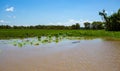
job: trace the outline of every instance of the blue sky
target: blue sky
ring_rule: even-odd
[[[103,9],[105,9],[106,10],[108,14],[112,14],[112,13],[117,11],[120,7],[120,0],[0,0],[0,24],[17,25],[39,25],[37,24],[46,25],[70,25],[78,22],[79,23],[80,23],[82,27],[84,25],[81,23],[88,21],[88,22],[97,21],[101,21],[101,17],[97,14]]]

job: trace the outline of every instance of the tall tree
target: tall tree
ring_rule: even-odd
[[[90,29],[92,27],[89,25],[92,25],[88,22],[86,22],[84,23],[85,29]]]
[[[110,20],[107,16],[107,14],[103,8],[103,11],[98,13],[100,14],[99,15],[103,17],[105,21],[106,24],[105,25],[106,30],[110,30]]]
[[[80,24],[78,23],[76,23],[76,29],[80,29]]]
[[[74,24],[71,26],[71,29],[80,29],[80,24],[78,23]]]
[[[118,13],[113,13],[112,15],[108,16],[107,15],[105,12],[105,10],[104,10],[101,12],[99,12],[99,16],[100,15],[104,18],[106,25],[105,23],[106,29],[106,30],[111,31],[120,31],[120,9],[116,12]]]
[[[117,13],[113,13],[110,17],[109,15],[110,21],[110,30],[113,31],[120,31],[120,8]]]

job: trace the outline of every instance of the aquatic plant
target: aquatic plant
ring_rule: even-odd
[[[57,44],[59,41],[59,39],[57,37],[55,41]]]
[[[22,43],[18,43],[18,47],[22,47],[24,45]]]
[[[38,36],[38,41],[41,41],[41,36]]]
[[[33,42],[30,42],[31,45],[33,45]]]
[[[33,44],[37,46],[40,44],[38,43]]]
[[[12,45],[17,46],[17,44],[15,43]]]
[[[46,39],[45,39],[41,42],[44,43],[46,43],[50,40]]]
[[[59,36],[59,34],[54,34],[54,35],[57,39]]]

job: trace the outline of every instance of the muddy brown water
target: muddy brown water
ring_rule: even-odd
[[[10,44],[6,44],[0,43],[0,71],[120,71],[120,41],[116,41],[99,39],[95,39],[91,40],[64,40],[58,43],[55,43],[43,44],[36,46],[30,45],[22,47],[24,48],[19,48]],[[8,40],[0,40],[0,42],[5,42]],[[78,43],[74,43],[72,42],[77,42],[75,41],[79,41]]]

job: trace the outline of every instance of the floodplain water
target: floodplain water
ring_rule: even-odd
[[[120,71],[120,41],[101,39],[103,38],[87,39],[71,39],[72,37],[68,39],[65,38],[65,39],[51,38],[54,40],[46,40],[45,36],[44,38],[43,36],[42,39],[33,38],[19,39],[0,40],[0,71]]]

